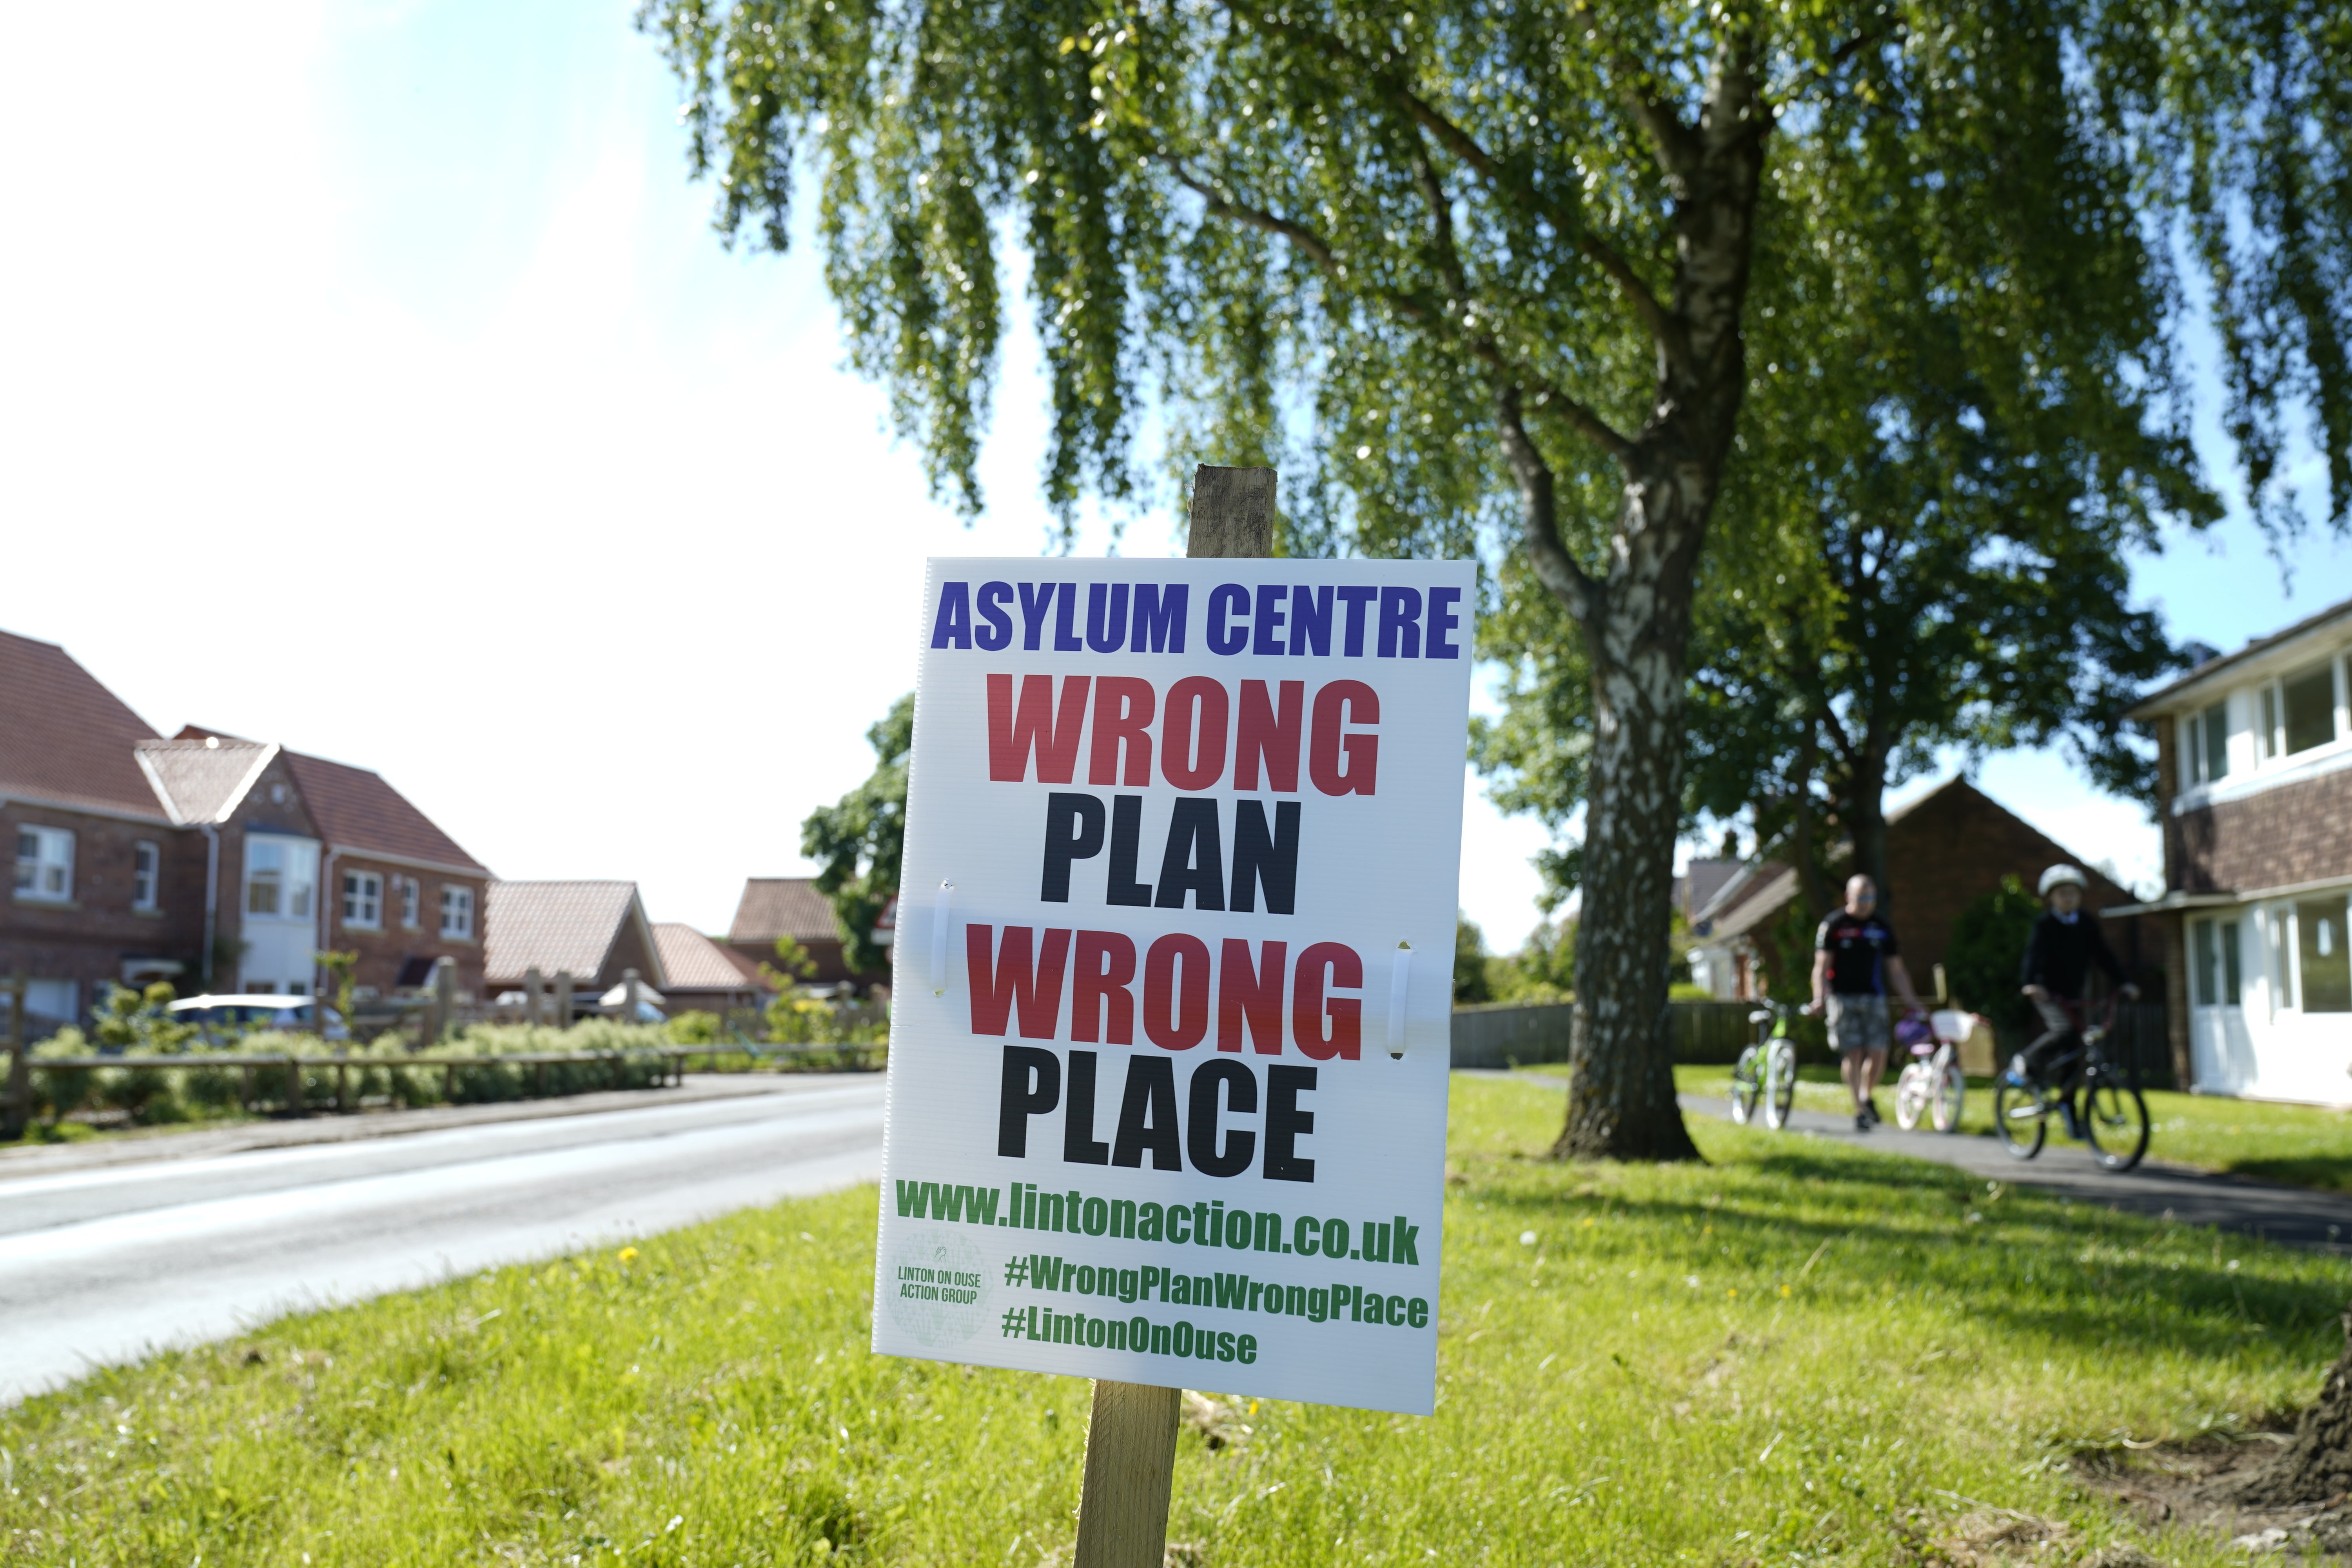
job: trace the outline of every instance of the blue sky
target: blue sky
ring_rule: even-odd
[[[0,507],[12,524],[0,628],[62,643],[159,728],[198,722],[378,768],[502,876],[634,878],[655,916],[722,930],[743,877],[795,869],[799,819],[866,771],[862,731],[911,680],[913,594],[927,553],[1035,553],[1047,538],[1034,482],[1043,426],[1033,344],[1013,340],[984,469],[992,510],[970,530],[926,499],[914,454],[887,439],[879,394],[849,375],[811,257],[728,254],[709,232],[708,192],[685,183],[674,89],[625,5],[257,2],[226,9],[135,4],[111,9],[102,47],[70,7],[15,7],[0,24],[0,184],[15,241],[0,257]],[[2226,648],[2352,591],[2352,550],[2320,542],[2296,549],[2292,597],[2261,543],[2242,523],[2142,563],[2136,584],[2176,630]],[[2152,871],[2154,835],[2135,809],[2093,796],[2052,757],[2021,754],[1988,762],[1979,781],[2086,857]],[[1534,922],[1536,826],[1497,817],[1467,783],[1464,904],[1507,948]],[[1129,530],[1126,553],[1169,552],[1170,531],[1158,518]]]

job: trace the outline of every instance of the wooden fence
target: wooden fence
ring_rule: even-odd
[[[1561,1004],[1496,1005],[1457,1008],[1453,1014],[1451,1061],[1454,1068],[1499,1068],[1568,1060],[1573,1005]],[[1757,1035],[1749,1003],[1687,1000],[1669,1003],[1669,1027],[1674,1060],[1685,1063],[1732,1063]],[[1827,1055],[1819,1021],[1801,1019],[1796,1024],[1801,1059],[1816,1059]]]

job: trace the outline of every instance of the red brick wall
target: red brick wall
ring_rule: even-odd
[[[29,978],[73,980],[79,984],[77,1010],[87,1011],[101,981],[121,982],[125,958],[155,957],[179,960],[186,968],[177,983],[184,993],[193,989],[202,942],[205,875],[204,842],[200,835],[164,825],[138,823],[11,802],[0,807],[0,857],[7,880],[0,885],[0,977],[22,970]],[[15,831],[19,824],[61,828],[75,834],[73,897],[67,906],[17,900],[14,896]],[[132,847],[142,841],[155,844],[160,851],[158,910],[147,913],[132,909]]]
[[[462,995],[481,998],[486,991],[481,932],[488,879],[404,866],[348,852],[336,857],[330,879],[332,948],[360,954],[353,973],[353,985],[388,995],[408,959],[450,957],[457,967],[456,988]],[[373,929],[350,925],[344,919],[343,878],[356,873],[372,873],[380,879],[382,890],[378,925]],[[468,939],[441,936],[441,891],[446,885],[471,888],[475,900],[474,934]],[[415,929],[402,925],[401,879],[413,878],[419,885],[418,917]]]
[[[2166,855],[2168,886],[2192,892],[2230,891],[2288,886],[2352,874],[2352,770],[2342,770],[2170,816],[2166,823]]]
[[[851,979],[862,986],[888,981],[888,967],[853,975],[845,965],[845,944],[835,938],[803,941],[801,944],[816,965],[813,974],[805,978],[804,984],[827,984]],[[772,943],[740,941],[722,944],[753,963],[777,967],[777,959]]]
[[[2053,862],[2075,859],[2072,854],[1969,785],[1959,783],[1926,798],[1888,829],[1889,917],[1902,942],[1910,975],[1925,995],[1933,984],[1932,966],[1945,958],[1953,922],[1968,907],[1997,889],[2004,876],[2015,876],[2030,892],[2037,887],[2041,873]],[[2162,962],[2152,932],[2141,933],[2137,920],[2108,920],[2104,931],[2120,960],[2135,969]],[[2093,909],[2137,901],[2130,892],[2084,865],[2091,884],[2087,904]]]

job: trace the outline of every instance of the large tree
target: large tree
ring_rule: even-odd
[[[645,14],[685,81],[692,165],[718,180],[721,231],[785,245],[797,177],[814,172],[829,284],[843,308],[854,363],[882,381],[941,489],[977,508],[973,467],[1003,322],[1003,249],[1024,249],[1054,416],[1043,483],[1056,507],[1139,494],[1136,432],[1157,407],[1173,456],[1285,468],[1291,550],[1462,553],[1495,542],[1559,609],[1589,680],[1575,1071],[1563,1152],[1671,1158],[1694,1152],[1674,1101],[1664,1013],[1671,851],[1682,811],[1686,653],[1704,548],[1755,371],[1743,334],[1757,255],[1832,240],[1840,211],[1805,199],[1864,122],[1892,140],[1909,180],[1998,179],[2018,204],[1986,250],[1998,271],[2007,245],[2063,249],[2083,210],[2112,207],[2133,184],[2199,212],[2253,183],[2223,153],[2251,142],[2239,106],[2265,66],[2250,55],[2205,69],[2209,10],[2232,26],[2273,0],[2206,0],[2177,43],[2144,35],[2176,15],[2040,0],[1936,6],[1876,0],[1661,5],[1654,0],[649,0]],[[2162,263],[2110,235],[2099,285],[2161,298]],[[2342,278],[2288,268],[2254,292],[2303,312]],[[2247,221],[2254,232],[2312,211],[2308,180]],[[2016,331],[2039,331],[2072,300],[2012,298]],[[2148,132],[2194,119],[2216,131],[2168,151]],[[2329,42],[2293,90],[2331,94]],[[2341,345],[2314,328],[2303,339],[2313,363],[2341,363]],[[2282,382],[2249,373],[2249,407],[2269,409]],[[2203,159],[2219,178],[2173,176],[2181,161]],[[2116,58],[2105,99],[2084,77]],[[2320,259],[2343,256],[2341,213]]]

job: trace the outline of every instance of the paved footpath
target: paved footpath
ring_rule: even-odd
[[[1854,1130],[1850,1117],[1801,1110],[1792,1112],[1788,1131],[1805,1136],[1832,1140],[1955,1166],[1977,1176],[2053,1192],[2063,1197],[2183,1224],[2209,1226],[2254,1234],[2279,1243],[2352,1256],[2352,1195],[2316,1192],[2203,1172],[2151,1160],[2131,1172],[2111,1172],[2099,1166],[2085,1148],[2054,1133],[2037,1159],[2017,1161],[1989,1135],[1945,1135],[1927,1131],[1903,1131],[1889,1122],[1864,1134]],[[1721,1099],[1684,1094],[1679,1100],[1685,1111],[1729,1120],[1729,1104]],[[1566,1079],[1549,1075],[1479,1070],[1468,1076],[1509,1079],[1564,1090]]]

